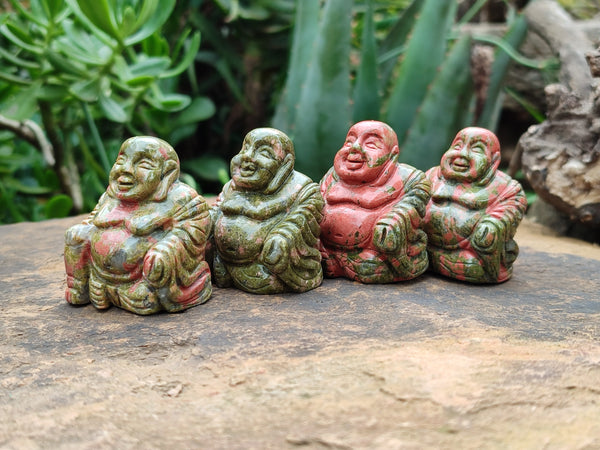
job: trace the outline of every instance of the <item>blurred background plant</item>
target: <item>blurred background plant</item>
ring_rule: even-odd
[[[0,158],[2,205],[13,205],[2,210],[1,221],[36,220],[90,210],[105,189],[107,176],[123,137],[132,134],[158,134],[173,143],[195,132],[195,123],[211,116],[215,109],[211,100],[201,95],[177,93],[182,76],[193,62],[199,48],[200,35],[189,28],[180,29],[168,39],[160,31],[174,9],[175,0],[93,0],[31,0],[26,3],[9,0],[10,10],[2,15],[0,29],[0,127],[4,129]],[[31,145],[40,150],[37,154],[31,151]]]
[[[238,152],[244,135],[253,128],[272,125],[288,133],[296,143],[297,167],[317,181],[329,167],[352,122],[365,119],[385,120],[395,128],[401,142],[403,160],[424,169],[435,164],[460,126],[475,123],[495,129],[504,92],[503,79],[510,62],[537,66],[551,74],[552,64],[536,65],[516,52],[527,26],[518,11],[527,0],[387,0],[253,0],[32,0],[28,2],[4,0],[0,24],[0,120],[0,218],[0,222],[35,220],[91,210],[105,188],[108,172],[122,141],[132,134],[156,134],[173,144],[181,157],[184,181],[205,193],[218,193],[229,176],[228,160]],[[490,11],[503,10],[499,20],[510,26],[504,37],[463,31],[465,23],[491,19]],[[475,49],[478,43],[497,50],[487,66],[478,67]]]
[[[317,179],[326,171],[345,138],[350,123],[366,119],[385,121],[393,127],[398,135],[402,161],[424,170],[438,164],[441,156],[458,130],[467,125],[476,125],[495,130],[504,96],[503,81],[510,63],[515,62],[551,72],[557,68],[554,60],[541,64],[523,57],[516,50],[525,37],[527,25],[513,2],[503,2],[508,30],[504,37],[466,32],[461,26],[475,18],[489,2],[482,0],[471,2],[441,2],[434,0],[415,0],[411,2],[396,2],[399,11],[391,25],[388,19],[389,2],[357,1],[351,10],[349,0],[329,0],[322,8],[318,0],[307,0],[298,5],[287,81],[273,120],[274,126],[290,134],[296,145],[298,169]],[[486,68],[474,52],[475,44],[492,45],[497,50]],[[352,39],[353,30],[360,31],[359,43]]]
[[[581,19],[590,19],[596,17],[600,12],[600,0],[558,0],[558,3],[568,11],[572,15],[576,18]]]

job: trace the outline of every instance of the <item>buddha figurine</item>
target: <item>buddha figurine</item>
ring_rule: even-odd
[[[143,315],[164,311],[177,312],[207,301],[212,291],[209,267],[204,258],[205,246],[211,222],[207,202],[189,186],[179,181],[179,159],[173,148],[167,142],[154,137],[142,136],[129,138],[123,143],[116,161],[109,174],[109,186],[90,215],[83,222],[67,230],[64,255],[67,277],[66,300],[72,304],[86,304],[90,302],[98,309],[105,309],[113,305]]]
[[[499,283],[511,278],[513,264],[518,254],[518,247],[513,238],[527,207],[526,197],[520,184],[497,169],[500,162],[500,145],[498,139],[490,130],[470,126],[457,134],[451,146],[442,157],[440,166],[430,169],[426,174],[432,185],[432,196],[425,215],[424,228],[428,235],[428,249],[431,270],[449,277],[474,283]]]
[[[321,192],[325,201],[321,226],[321,250],[325,275],[329,277],[344,277],[365,283],[388,283],[412,279],[423,273],[428,267],[426,248],[426,234],[420,228],[430,194],[430,185],[422,171],[398,162],[399,149],[396,134],[387,124],[376,121],[364,121],[351,126],[344,145],[336,154],[333,166],[321,181]]]
[[[214,221],[213,276],[218,287],[232,286],[251,293],[264,294],[307,291],[320,285],[322,281],[321,257],[318,249],[319,227],[323,203],[318,186],[306,176],[294,170],[295,157],[293,145],[288,136],[278,130],[270,128],[257,128],[246,134],[241,150],[231,161],[231,180],[225,185],[212,210]]]

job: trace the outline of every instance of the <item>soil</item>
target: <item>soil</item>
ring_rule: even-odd
[[[42,449],[283,448],[345,449],[378,448],[599,448],[600,436],[600,247],[555,235],[550,230],[525,220],[516,235],[521,251],[512,280],[499,285],[473,286],[428,274],[405,284],[367,286],[345,280],[326,280],[322,286],[303,295],[257,296],[230,289],[215,289],[210,302],[179,314],[142,317],[114,308],[100,313],[90,306],[72,307],[64,302],[63,232],[82,218],[0,226],[0,447],[8,449]]]

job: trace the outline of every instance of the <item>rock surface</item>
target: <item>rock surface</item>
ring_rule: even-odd
[[[63,232],[82,218],[0,226],[0,448],[41,448],[278,448],[534,448],[600,448],[600,248],[577,241],[545,235],[547,231],[525,220],[516,236],[522,250],[511,280],[500,285],[473,286],[426,274],[413,281],[389,285],[363,285],[343,279],[326,280],[321,287],[303,294],[260,296],[229,289],[216,289],[210,302],[179,314],[142,317],[114,308],[102,313],[91,307],[73,307],[64,302]]]

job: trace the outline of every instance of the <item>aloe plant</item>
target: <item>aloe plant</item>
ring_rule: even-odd
[[[452,1],[439,2],[430,0],[426,0],[421,9],[402,59],[399,73],[394,83],[385,117],[386,121],[396,132],[401,143],[404,139],[406,134],[412,123],[414,116],[425,98],[426,93],[436,74],[437,69],[444,60],[447,46],[447,37],[450,32],[456,12],[456,2]],[[465,62],[468,67],[468,57]],[[451,96],[455,92],[449,92]]]
[[[493,128],[501,92],[501,81],[515,52],[504,50],[517,48],[524,36],[524,20],[518,15],[514,26],[505,39],[496,42],[502,48],[497,57],[483,115],[475,118],[472,107],[474,94],[469,67],[471,43],[482,36],[458,38],[456,17],[457,3],[453,1],[413,0],[383,38],[378,37],[374,20],[375,2],[365,0],[365,13],[362,20],[363,30],[361,40],[360,61],[354,68],[349,65],[351,50],[343,33],[348,33],[350,3],[327,0],[320,15],[315,10],[319,1],[302,2],[304,7],[297,9],[293,43],[286,87],[272,121],[273,125],[290,134],[296,145],[297,167],[318,180],[332,163],[334,155],[342,143],[350,122],[367,119],[382,120],[390,124],[398,134],[401,151],[400,159],[424,170],[438,164],[442,153],[459,128],[476,123]],[[315,40],[312,57],[306,56],[306,46],[311,46],[311,39]],[[336,21],[330,21],[328,13],[338,7]],[[336,83],[323,83],[322,74],[328,74]],[[347,86],[354,70],[356,74],[354,85]],[[479,1],[473,7],[480,8],[486,1]],[[336,47],[326,43],[333,39],[337,42]],[[472,18],[475,8],[464,15]],[[303,47],[302,36],[310,36]]]
[[[353,122],[357,122],[378,116],[381,105],[381,101],[378,91],[377,49],[377,45],[375,37],[375,27],[372,1],[368,1],[364,22],[361,43],[361,62],[357,71],[354,95]]]
[[[291,136],[297,149],[297,168],[311,175],[324,173],[329,163],[324,154],[331,156],[339,143],[343,141],[351,118],[350,97],[350,66],[348,56],[350,50],[351,16],[351,2],[347,0],[330,0],[325,5],[322,19],[318,28],[313,46],[313,50],[304,80],[298,92],[288,90],[286,95],[298,98],[297,107],[294,113],[290,114],[291,120],[284,128]],[[308,25],[314,30],[314,21]],[[277,118],[274,122],[280,126]]]
[[[425,95],[418,108],[402,142],[402,161],[418,168],[427,169],[439,163],[441,157],[454,137],[457,131],[473,121],[473,112],[471,106],[473,94],[470,68],[468,64],[472,39],[466,35],[454,43],[448,55],[426,90]]]
[[[293,140],[297,149],[296,162],[298,169],[317,179],[326,171],[337,146],[343,141],[351,119],[350,94],[351,96],[349,52],[351,48],[350,43],[352,3],[347,0],[329,0],[323,8],[321,21],[315,11],[315,5],[307,7],[311,12],[304,16],[302,7],[297,9],[297,21],[303,29],[294,33],[296,40],[306,35],[315,37],[313,43],[296,42],[292,44],[292,60],[295,64],[288,73],[288,77],[295,79],[294,84],[288,83],[282,99],[284,106],[279,108],[278,113],[273,120],[273,125],[288,133]],[[305,45],[311,45],[312,52],[306,52]],[[305,50],[304,56],[297,54]]]

